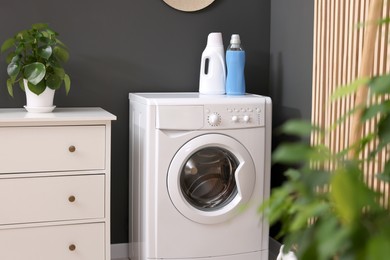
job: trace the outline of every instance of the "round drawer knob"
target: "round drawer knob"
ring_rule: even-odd
[[[72,153],[76,151],[76,147],[72,145],[71,146],[70,145],[68,149],[70,150],[68,151]]]
[[[70,195],[68,199],[69,201],[70,202],[75,202],[76,199],[75,196],[71,195],[71,197]]]
[[[70,244],[72,245],[69,245],[69,250],[71,251],[75,251],[76,250],[76,246],[74,244]]]

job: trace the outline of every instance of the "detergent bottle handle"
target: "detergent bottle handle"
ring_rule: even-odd
[[[205,76],[209,74],[210,63],[210,59],[211,60],[209,55],[202,55],[201,66],[201,74]]]

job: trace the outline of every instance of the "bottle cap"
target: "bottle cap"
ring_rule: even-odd
[[[233,34],[231,37],[230,44],[241,44],[241,42],[239,34]]]
[[[220,32],[213,32],[208,35],[207,42],[207,46],[212,47],[223,47],[222,33]]]

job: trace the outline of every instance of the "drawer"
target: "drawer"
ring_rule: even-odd
[[[0,259],[9,260],[24,260],[28,259],[33,260],[105,260],[105,244],[104,223],[95,223],[93,224],[87,224],[29,228],[17,229],[10,229],[0,230]]]
[[[32,172],[53,171],[86,170],[105,169],[105,126],[101,126],[63,126],[41,127],[0,127],[0,158],[1,162],[0,173]]]
[[[104,218],[105,202],[104,188],[105,180],[105,175],[87,175],[83,176],[73,176],[51,177],[3,179],[0,179],[0,208],[2,213],[0,215],[0,224],[30,223],[33,222],[56,221],[81,219]]]

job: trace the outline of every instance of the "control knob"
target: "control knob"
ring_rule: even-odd
[[[247,115],[246,114],[243,118],[243,121],[247,123],[248,122],[250,121],[250,117]]]
[[[236,122],[234,123],[238,122],[239,119],[238,116],[232,116],[231,120],[233,121],[231,122]]]
[[[212,126],[218,126],[220,124],[221,120],[221,118],[219,114],[217,113],[213,113],[209,115],[208,120],[209,124]]]

